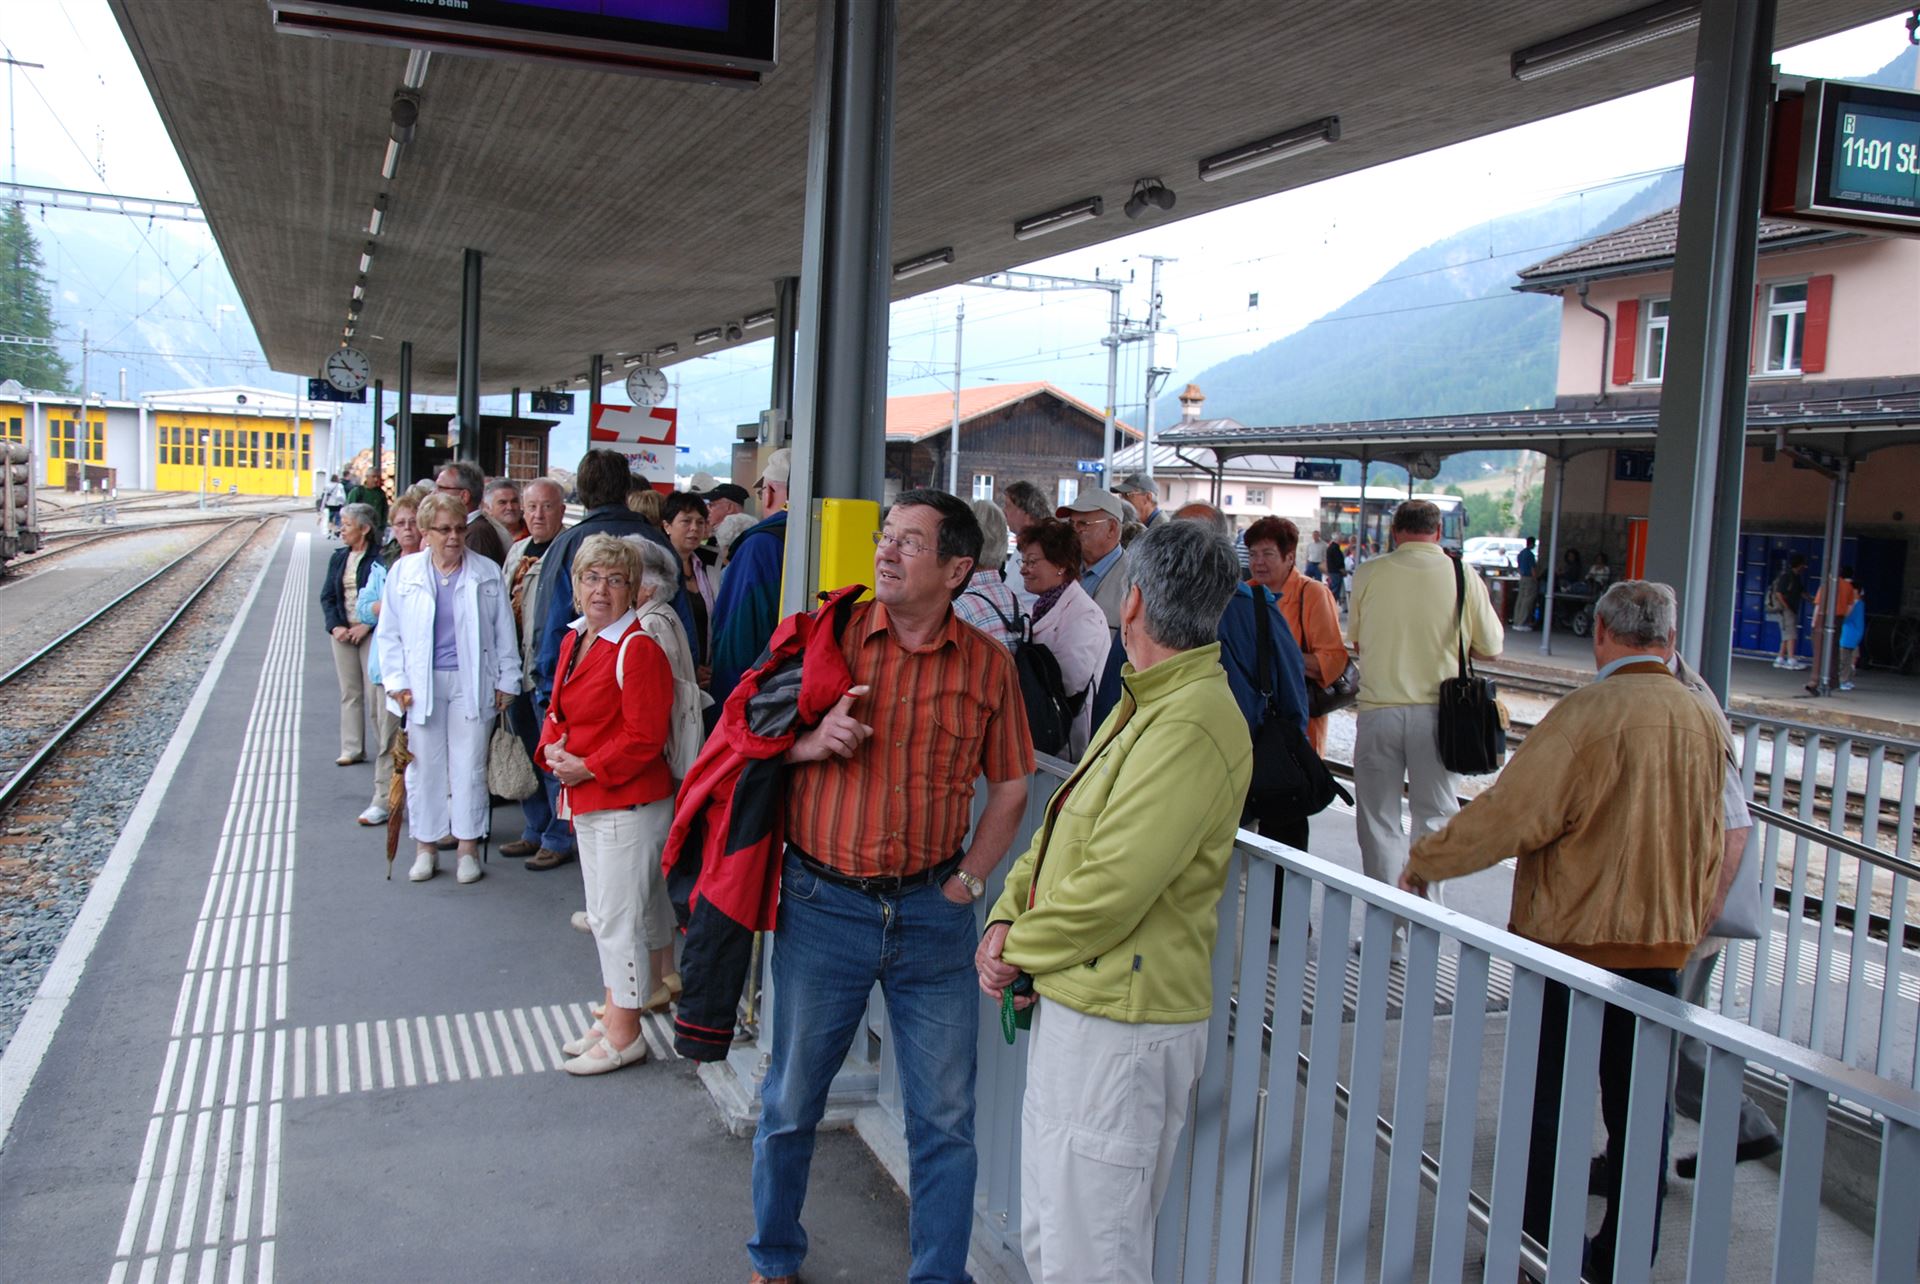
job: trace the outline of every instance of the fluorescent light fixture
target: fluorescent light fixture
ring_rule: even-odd
[[[750,314],[743,318],[742,325],[749,330],[772,324],[776,318],[776,312],[772,308],[763,311]]]
[[[362,276],[366,275],[369,270],[372,257],[376,247],[373,241],[367,241],[359,261],[359,271]]]
[[[347,310],[349,318],[357,318],[362,309],[363,301],[357,297],[350,300]]]
[[[352,298],[359,301],[365,297],[365,279],[363,276],[355,285],[352,290]]]
[[[1097,218],[1103,213],[1103,199],[1097,195],[1048,212],[1018,220],[1014,226],[1015,240],[1027,240]]]
[[[417,91],[423,86],[424,80],[432,55],[430,50],[418,49],[409,49],[402,84],[407,89]]]
[[[720,340],[724,330],[720,327],[714,327],[694,333],[693,339],[697,345],[704,345]]]
[[[952,247],[945,247],[938,250],[908,259],[894,265],[892,271],[893,279],[898,282],[952,264],[954,260],[954,252]]]
[[[1511,73],[1514,79],[1526,81],[1582,65],[1590,61],[1696,28],[1701,18],[1698,0],[1663,0],[1634,11],[1518,51],[1511,55]]]
[[[1202,159],[1198,167],[1198,176],[1202,181],[1211,182],[1322,147],[1341,138],[1339,116],[1327,116],[1281,133],[1236,147]]]
[[[652,353],[653,358],[670,357],[676,355],[678,351],[677,343],[666,343],[655,348]]]
[[[626,368],[635,367],[645,363],[646,357],[641,354],[634,354],[626,357],[623,363]]]
[[[367,230],[370,235],[378,236],[382,228],[387,207],[387,198],[384,193],[375,198],[369,220]]]
[[[383,179],[392,180],[397,172],[397,166],[402,146],[396,141],[390,138],[387,142],[381,169],[381,175]]]

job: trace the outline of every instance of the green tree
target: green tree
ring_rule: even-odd
[[[6,207],[0,218],[0,336],[52,339],[53,332],[50,298],[42,273],[43,263],[36,240],[18,204]],[[0,382],[11,377],[30,389],[71,392],[71,369],[56,347],[0,342]]]

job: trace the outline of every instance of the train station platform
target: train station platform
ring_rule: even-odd
[[[297,518],[247,599],[0,1068],[0,1224],[7,1280],[521,1279],[731,1280],[748,1275],[750,1142],[726,1134],[691,1064],[672,1060],[665,1023],[650,1026],[654,1061],[604,1077],[577,1079],[559,1070],[558,1042],[577,1033],[600,986],[591,942],[568,923],[583,901],[577,866],[539,875],[496,855],[479,883],[462,886],[448,872],[424,885],[385,879],[383,832],[354,823],[370,792],[370,767],[336,767],[338,693],[317,600],[328,544]],[[907,1262],[905,1199],[852,1132],[822,1134],[807,1207],[812,1279],[901,1279]]]
[[[583,898],[575,866],[540,875],[496,856],[473,886],[443,875],[422,885],[385,877],[383,833],[354,823],[370,792],[368,767],[336,768],[337,688],[316,601],[329,544],[302,518],[281,541],[224,641],[80,918],[0,1066],[0,1232],[8,1279],[122,1281],[528,1277],[724,1280],[746,1278],[751,1141],[733,1135],[693,1065],[673,1060],[665,1021],[649,1022],[652,1063],[601,1078],[575,1079],[561,1071],[558,1042],[576,1032],[599,985],[591,943],[568,924]],[[907,1207],[869,1117],[859,1131],[822,1132],[807,1204],[808,1280],[889,1280],[905,1276]],[[1821,1277],[1866,1273],[1873,1203],[1837,1188],[1817,1214]],[[1495,927],[1505,924],[1513,872],[1503,864],[1445,887],[1445,905]],[[1775,1167],[1748,1163],[1732,1172],[1733,1227],[1770,1227],[1782,1190]],[[1352,811],[1338,805],[1313,820],[1312,856],[1349,871],[1360,868]],[[1654,1279],[1684,1279],[1691,1186],[1673,1183]],[[1498,1081],[1480,1079],[1472,1183],[1488,1190]],[[1485,1018],[1492,1045],[1504,1043],[1513,971],[1496,963]],[[1729,1239],[1731,1278],[1764,1275],[1768,1235]],[[1314,974],[1282,980],[1268,963],[1266,1022],[1275,1027]],[[988,1133],[1018,1102],[994,1098],[982,1064],[983,1175],[991,1168]],[[1836,1143],[1828,1152],[1829,1177],[1872,1179],[1872,1161]],[[975,1275],[1020,1284],[1025,1274],[1008,1254],[981,1253]],[[1448,1061],[1437,1053],[1424,1070],[1433,1101],[1450,1095]],[[1441,951],[1442,990],[1452,1004],[1459,952]],[[1349,1014],[1336,1036],[1346,1066],[1360,1025]],[[1343,1005],[1359,1004],[1358,961],[1343,976]],[[517,808],[495,812],[496,836],[512,837]],[[1694,1149],[1698,1132],[1680,1122],[1673,1153]],[[1904,1048],[1915,1038],[1905,1005],[1894,1026]],[[1436,1007],[1442,1034],[1457,1014]]]

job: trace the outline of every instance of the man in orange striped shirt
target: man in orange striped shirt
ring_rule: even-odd
[[[970,976],[978,928],[974,902],[1009,847],[1024,809],[1033,756],[1016,670],[1008,651],[953,614],[950,604],[969,582],[983,536],[969,505],[940,491],[913,490],[899,496],[875,542],[875,600],[855,607],[840,641],[856,683],[822,722],[797,740],[788,755],[786,852],[773,954],[773,1048],[754,1147],[753,1192],[757,1229],[748,1246],[757,1282],[797,1276],[808,1242],[800,1223],[814,1141],[832,1079],[848,1052],[876,980],[887,999],[909,1136],[911,1279],[965,1281],[977,1160],[972,1137],[978,997]],[[985,774],[988,800],[967,844],[975,780]]]

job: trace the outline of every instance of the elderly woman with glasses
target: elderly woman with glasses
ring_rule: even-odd
[[[332,552],[320,595],[323,622],[330,635],[340,693],[340,751],[336,764],[346,766],[365,761],[365,726],[370,684],[365,645],[373,630],[357,620],[358,597],[378,559],[375,549],[377,513],[366,504],[349,504],[340,509],[339,528],[345,546]]]
[[[458,843],[458,882],[471,883],[482,877],[476,847],[488,828],[487,754],[493,719],[519,690],[520,660],[507,591],[497,564],[467,550],[468,521],[464,502],[450,494],[436,493],[422,500],[417,511],[427,547],[395,562],[386,579],[376,638],[389,711],[405,718],[413,760],[406,770],[409,824],[418,852],[409,879],[424,882],[437,873],[437,841],[450,834]]]
[[[671,729],[675,687],[673,665],[663,648],[641,627],[634,604],[642,583],[642,556],[636,545],[606,533],[583,539],[572,561],[572,596],[580,613],[562,637],[551,698],[539,745],[545,766],[560,781],[559,810],[574,826],[586,894],[587,920],[598,950],[604,989],[604,1016],[563,1050],[571,1057],[562,1067],[575,1075],[598,1075],[647,1060],[648,1047],[641,1025],[642,1012],[665,1007],[671,999],[662,963],[671,961],[673,918],[660,868],[660,856],[672,819],[674,784],[665,753]],[[669,601],[678,591],[670,556],[661,551],[668,563],[664,588]],[[664,587],[656,574],[649,601]]]

